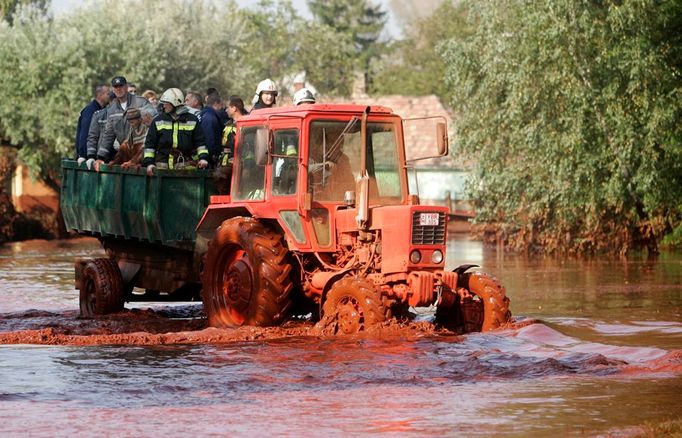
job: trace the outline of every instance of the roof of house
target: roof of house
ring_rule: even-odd
[[[445,107],[436,95],[420,96],[388,95],[375,97],[363,96],[355,96],[348,98],[337,98],[331,99],[330,103],[340,103],[361,105],[380,106],[389,108],[404,119],[411,119],[441,116],[446,119],[451,146],[454,133],[453,120],[453,113]],[[422,129],[435,129],[435,122],[427,123],[423,121],[405,122],[404,129],[407,159],[436,155],[436,145],[419,140],[424,137]],[[464,161],[455,157],[451,147],[450,154],[446,157],[419,161],[416,165],[418,169],[441,169],[450,168],[461,169],[466,167]],[[428,138],[436,138],[429,134]]]

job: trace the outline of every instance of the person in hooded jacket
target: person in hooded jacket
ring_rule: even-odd
[[[196,161],[196,168],[207,168],[209,157],[208,150],[205,144],[204,135],[197,117],[189,112],[184,104],[184,96],[181,90],[172,87],[164,92],[159,101],[163,108],[163,112],[154,118],[146,137],[142,165],[146,167],[148,176],[152,176],[155,168],[178,169],[191,165]]]

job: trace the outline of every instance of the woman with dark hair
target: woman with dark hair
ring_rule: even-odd
[[[269,79],[265,79],[258,84],[252,103],[254,104],[252,110],[255,110],[263,108],[269,108],[273,107],[276,103],[276,98],[278,94],[277,86],[273,80]]]

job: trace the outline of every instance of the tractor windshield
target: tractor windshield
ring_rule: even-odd
[[[320,120],[311,122],[309,134],[308,186],[313,196],[313,200],[322,201],[343,202],[345,191],[355,191],[355,180],[360,175],[361,157],[361,121],[357,116],[347,121],[336,121]],[[370,203],[393,204],[401,204],[402,196],[396,125],[390,122],[367,122],[367,169],[370,180]]]

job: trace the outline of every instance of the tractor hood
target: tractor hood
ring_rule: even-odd
[[[444,258],[447,235],[447,227],[448,211],[447,207],[437,206],[411,205],[398,205],[394,206],[370,207],[369,231],[377,231],[381,242],[382,266],[381,272],[385,274],[409,271],[415,269],[444,269],[444,260],[439,263],[434,263],[432,258],[434,251],[440,251]],[[358,232],[356,220],[357,209],[338,210],[336,217],[339,239],[341,234],[350,234]],[[420,252],[420,260],[417,264],[410,261],[410,254],[415,250]]]

